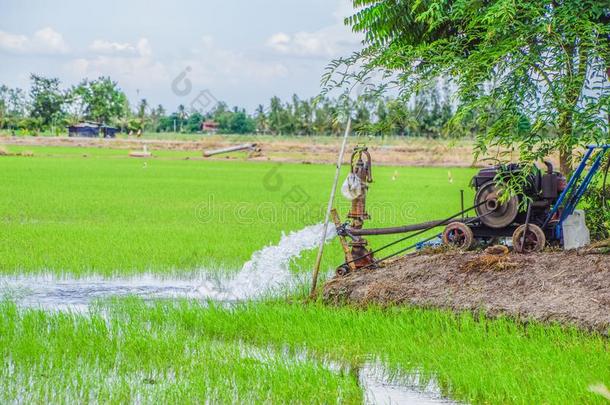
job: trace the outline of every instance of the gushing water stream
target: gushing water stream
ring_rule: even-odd
[[[210,289],[208,285],[201,285],[198,289],[199,293],[205,294],[209,297],[224,300],[242,300],[256,297],[266,293],[271,293],[275,290],[290,287],[294,284],[295,278],[289,268],[290,262],[304,251],[316,247],[320,240],[323,230],[323,224],[317,224],[283,236],[277,245],[268,246],[254,253],[249,261],[244,264],[241,270],[234,278],[223,282],[218,295],[216,286]],[[327,242],[336,236],[334,227],[329,227],[326,237]]]
[[[218,301],[230,302],[251,299],[292,287],[297,283],[298,279],[290,270],[290,263],[304,251],[314,248],[319,243],[323,229],[323,224],[317,224],[283,235],[278,244],[265,247],[253,254],[238,273],[231,277],[205,272],[201,272],[189,278],[170,278],[148,274],[125,278],[119,277],[114,278],[90,277],[80,279],[50,275],[21,275],[0,277],[0,290],[3,296],[12,296],[24,307],[38,307],[51,310],[85,310],[94,299],[135,295],[147,299],[170,298],[212,299]],[[326,237],[327,241],[335,237],[334,228],[330,227]]]

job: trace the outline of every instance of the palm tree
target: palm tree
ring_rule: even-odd
[[[256,110],[256,130],[258,133],[267,134],[269,130],[269,123],[267,115],[266,115],[264,106],[260,103]]]
[[[185,120],[187,116],[185,105],[181,104],[178,106],[179,127],[179,132],[182,132],[182,129],[183,123]]]

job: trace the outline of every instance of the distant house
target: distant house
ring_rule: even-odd
[[[119,132],[119,129],[117,128],[104,125],[105,126],[101,126],[101,131],[104,138],[115,138],[117,132]]]
[[[87,137],[96,138],[100,137],[100,133],[104,138],[115,138],[118,129],[113,127],[96,123],[88,122],[84,122],[69,126],[68,127],[68,133],[69,137]]]
[[[202,131],[205,133],[214,133],[218,132],[219,126],[217,122],[209,120],[207,120],[202,123]]]

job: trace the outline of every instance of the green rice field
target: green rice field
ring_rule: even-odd
[[[255,250],[278,241],[282,234],[319,222],[323,219],[334,170],[333,166],[250,162],[239,159],[227,161],[194,160],[196,152],[155,152],[156,158],[143,160],[126,157],[128,151],[101,149],[61,148],[27,148],[34,157],[10,156],[0,157],[0,222],[4,230],[0,235],[0,273],[52,273],[122,275],[145,272],[162,273],[188,272],[202,268],[239,269]],[[372,219],[370,226],[400,224],[443,217],[459,211],[459,189],[467,187],[471,169],[407,168],[375,167],[374,172],[375,182],[372,186],[369,209]],[[340,249],[337,245],[329,249],[327,267],[338,263]],[[348,212],[348,201],[339,196],[337,200],[342,216]],[[24,148],[12,147],[8,151],[21,152]]]
[[[483,315],[414,308],[337,308],[304,299],[307,286],[278,295],[234,303],[189,299],[143,299],[139,297],[97,299],[86,311],[53,311],[19,306],[19,301],[7,296],[0,303],[0,403],[359,403],[371,401],[364,372],[372,365],[383,370],[384,384],[409,387],[415,377],[421,390],[431,381],[437,385],[439,396],[466,403],[532,404],[604,403],[604,397],[590,391],[590,386],[601,383],[610,386],[610,354],[607,337],[554,325],[522,324],[506,318],[488,319]],[[137,277],[147,275],[185,278],[206,271],[230,275],[238,272],[257,250],[278,243],[284,234],[322,221],[334,169],[331,165],[280,164],[273,162],[250,162],[239,155],[233,159],[206,161],[195,152],[155,151],[152,159],[127,158],[128,151],[109,149],[7,146],[8,152],[24,155],[0,156],[0,290],[10,277],[40,276],[45,277],[100,278]],[[443,218],[460,210],[459,191],[465,188],[467,201],[473,198],[468,183],[474,169],[374,167],[369,200],[370,226],[394,225]],[[327,245],[322,270],[329,271],[343,260],[337,240]],[[315,251],[307,251],[291,264],[291,270],[301,275],[310,273]],[[348,202],[338,195],[337,204],[342,216],[348,211]],[[374,248],[397,237],[371,239]]]
[[[0,326],[4,332],[0,337],[3,366],[0,372],[0,400],[6,403],[18,398],[23,402],[89,402],[93,397],[102,402],[197,402],[358,403],[364,398],[358,384],[358,371],[371,361],[383,362],[389,380],[399,382],[416,371],[421,381],[436,380],[443,394],[468,403],[604,403],[602,398],[589,391],[589,385],[610,379],[608,344],[606,338],[577,331],[533,324],[521,326],[507,319],[490,320],[468,314],[455,315],[441,311],[402,308],[358,310],[273,301],[240,304],[232,308],[182,301],[160,302],[150,305],[135,298],[98,305],[86,315],[70,313],[50,313],[34,310],[20,311],[11,303],[1,304]],[[333,371],[327,363],[338,364]]]

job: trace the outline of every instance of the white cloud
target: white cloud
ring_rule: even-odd
[[[108,76],[123,83],[128,83],[131,85],[151,83],[157,83],[160,81],[167,80],[168,76],[165,66],[161,63],[148,58],[136,57],[120,57],[103,55],[90,58],[80,58],[74,59],[67,63],[66,67],[69,72],[77,79],[86,77],[91,78],[96,78],[100,76]]]
[[[342,48],[335,38],[326,34],[325,29],[317,32],[300,32],[290,35],[280,32],[273,35],[268,39],[267,44],[271,49],[283,54],[289,54],[299,56],[328,57],[336,56],[340,52]]]
[[[65,64],[65,69],[76,81],[85,78],[93,79],[101,76],[109,76],[118,82],[134,88],[149,88],[167,83],[170,78],[165,64],[153,58],[153,51],[147,38],[141,38],[136,43],[120,42],[115,42],[99,39],[95,40],[89,45],[89,49],[95,55],[72,59]]]
[[[280,54],[304,57],[331,58],[339,56],[352,51],[357,48],[360,42],[357,35],[344,25],[343,18],[354,11],[342,4],[333,14],[335,18],[335,22],[333,24],[316,31],[301,31],[290,34],[283,32],[276,33],[267,39],[266,43],[267,47]]]
[[[267,40],[267,45],[273,49],[280,52],[286,52],[290,51],[290,47],[292,39],[290,36],[282,32],[274,34]]]
[[[13,34],[2,31],[0,31],[0,49],[12,51],[16,51],[21,52],[25,50],[28,39],[26,36],[22,35]]]
[[[116,55],[138,55],[143,57],[152,56],[152,50],[149,42],[147,38],[141,38],[134,44],[127,42],[115,42],[99,39],[94,40],[89,46],[89,50],[97,54]]]
[[[211,48],[213,45],[214,47],[214,40],[212,36],[208,35],[204,35],[201,39],[201,44],[202,44],[204,48]]]
[[[236,85],[246,82],[270,80],[284,76],[289,72],[282,63],[275,61],[261,60],[258,55],[250,55],[217,46],[212,36],[203,36],[191,50],[190,54],[181,58],[169,60],[156,58],[148,38],[142,38],[135,42],[114,42],[98,39],[88,46],[93,55],[73,59],[66,64],[65,69],[77,80],[84,77],[93,78],[100,76],[108,76],[131,87],[143,88],[166,85],[169,89],[174,78],[188,66],[190,73],[189,78],[195,87],[214,87],[221,83]]]
[[[136,48],[138,52],[141,57],[148,57],[152,56],[152,49],[149,42],[147,38],[142,38],[136,43]]]
[[[132,44],[128,43],[124,43],[112,42],[98,39],[93,41],[89,47],[90,50],[97,53],[107,54],[120,53],[131,53],[135,52],[135,48]]]
[[[202,92],[207,92],[219,100],[226,100],[230,94],[237,94],[236,98],[240,99],[246,91],[260,91],[261,86],[272,83],[277,79],[287,77],[290,73],[285,65],[273,59],[263,59],[259,53],[246,53],[228,49],[217,44],[212,36],[202,36],[193,46],[188,53],[177,58],[166,58],[156,53],[146,37],[134,42],[113,42],[100,39],[92,42],[88,47],[89,53],[68,61],[63,65],[65,75],[69,77],[69,81],[77,82],[85,78],[94,79],[101,76],[108,76],[119,83],[120,87],[135,101],[135,97],[146,97],[150,101],[161,98],[166,100],[171,99],[173,103],[191,106]],[[181,89],[188,87],[187,95],[175,93],[175,86]]]
[[[284,76],[289,72],[284,64],[276,61],[268,60],[262,60],[257,56],[223,48],[217,45],[212,36],[204,36],[196,47],[192,49],[192,57],[177,61],[181,67],[192,66],[194,81],[198,81],[203,85],[211,85],[219,81],[223,81],[235,84],[243,80],[269,80]]]
[[[64,54],[68,52],[69,48],[62,35],[50,27],[46,27],[37,31],[31,36],[16,34],[0,31],[0,50],[11,52],[29,54]]]
[[[35,48],[37,46],[51,53],[66,53],[69,49],[61,34],[49,27],[46,27],[34,33],[33,43]]]

